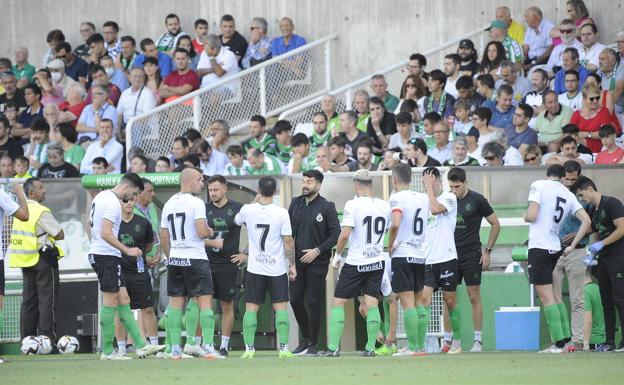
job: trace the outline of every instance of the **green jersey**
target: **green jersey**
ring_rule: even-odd
[[[605,343],[606,339],[604,316],[600,293],[598,285],[593,282],[591,282],[584,285],[584,300],[585,312],[588,312],[592,313],[592,326],[589,344],[600,344]]]
[[[322,134],[318,134],[315,130],[313,133],[309,138],[310,144],[311,149],[326,145],[329,140],[331,137],[332,130],[328,129]]]
[[[368,112],[366,113],[358,116],[358,118],[356,126],[359,130],[365,133],[366,133],[368,129],[367,125],[370,117],[370,113]]]
[[[287,165],[290,160],[292,156],[292,147],[290,146],[285,146],[278,142],[277,143],[275,156],[283,163]]]
[[[282,174],[282,164],[276,157],[271,155],[265,154],[264,157],[265,158],[264,163],[261,169],[256,169],[250,166],[247,170],[247,175],[277,175]]]
[[[276,139],[269,134],[265,133],[263,137],[259,140],[253,138],[243,144],[245,154],[249,148],[254,148],[258,149],[264,153],[272,155],[276,155],[277,149],[277,143]]]
[[[312,163],[313,159],[309,156],[302,158],[299,169],[298,173],[302,173],[313,169],[318,165]],[[289,162],[287,168],[288,172],[291,173],[293,169],[294,162],[294,158],[292,158]]]
[[[327,131],[331,133],[333,133],[338,132],[339,128],[339,117],[338,113],[334,113],[334,115],[333,116],[329,118],[327,125]]]
[[[68,163],[73,165],[81,163],[85,155],[85,151],[80,145],[76,144],[75,144],[67,151],[65,151],[63,156],[65,161]]]
[[[241,167],[237,167],[232,164],[233,163],[229,163],[225,166],[224,175],[227,176],[229,175],[234,176],[238,176],[247,175],[247,170],[249,166],[248,161],[247,163],[246,159]]]
[[[502,44],[505,49],[507,59],[514,63],[521,63],[524,59],[524,55],[522,49],[519,44],[508,35],[507,35],[502,42]]]

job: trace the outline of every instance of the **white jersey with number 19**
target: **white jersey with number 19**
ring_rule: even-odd
[[[391,213],[390,204],[386,201],[376,198],[363,196],[350,200],[345,204],[341,226],[353,228],[349,237],[348,254],[345,263],[356,266],[374,263],[384,260],[385,254],[383,251],[384,243],[384,236],[391,223],[390,217]]]
[[[91,232],[91,242],[88,254],[92,254],[109,256],[113,256],[121,258],[121,252],[107,242],[101,237],[102,229],[102,224],[104,220],[108,220],[113,224],[112,231],[115,238],[118,238],[119,227],[122,219],[121,212],[121,204],[117,195],[111,190],[106,190],[97,194],[92,203],[89,217]]]
[[[170,249],[169,258],[194,259],[208,259],[203,241],[198,235],[195,224],[196,220],[206,220],[206,210],[204,202],[199,198],[189,193],[177,193],[170,198],[163,207],[160,227],[169,230]]]
[[[574,194],[558,181],[550,180],[540,180],[532,183],[530,188],[528,201],[537,203],[539,206],[539,211],[536,219],[529,227],[529,236],[528,249],[534,248],[552,251],[557,251],[561,250],[561,244],[559,236],[559,232],[564,219],[570,214],[574,215],[579,210],[583,208]]]
[[[407,257],[416,259],[416,263],[425,264],[425,251],[424,246],[427,234],[427,222],[430,215],[429,199],[426,194],[421,193],[409,190],[405,190],[394,193],[390,197],[390,204],[392,212],[397,212],[402,214],[401,223],[394,242],[394,251],[391,258]]]

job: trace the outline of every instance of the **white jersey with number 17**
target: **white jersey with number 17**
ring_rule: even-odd
[[[394,243],[394,251],[392,254],[392,258],[406,257],[415,258],[417,263],[425,264],[425,251],[424,246],[427,234],[427,224],[430,214],[429,200],[426,194],[421,193],[409,190],[404,190],[395,193],[390,196],[390,203],[392,211],[402,214],[401,222]]]
[[[359,197],[350,200],[345,204],[341,226],[353,228],[349,237],[348,254],[345,263],[356,266],[375,263],[384,260],[385,254],[383,250],[384,244],[384,236],[390,225],[391,220],[390,217],[391,213],[390,204],[386,201],[372,197]]]
[[[199,237],[195,224],[196,220],[206,220],[206,210],[204,202],[199,198],[189,193],[177,193],[170,198],[163,207],[161,221],[161,227],[169,231],[170,250],[169,255],[170,258],[192,259],[207,259],[203,239]]]

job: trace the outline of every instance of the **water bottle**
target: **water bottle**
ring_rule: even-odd
[[[223,231],[218,231],[218,232],[214,239],[221,239],[222,237]],[[215,252],[218,252],[220,249],[216,247],[214,247],[211,249]]]
[[[142,257],[138,257],[137,260],[137,272],[139,273],[143,273],[145,270],[144,261]]]
[[[598,259],[597,261],[596,255],[590,252],[589,248],[586,248],[586,255],[583,261],[586,267],[596,266],[598,263]]]

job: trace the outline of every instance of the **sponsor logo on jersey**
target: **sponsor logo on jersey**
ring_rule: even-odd
[[[216,229],[223,229],[227,228],[227,224],[224,218],[216,217],[214,218],[213,219],[213,227]]]
[[[182,258],[170,257],[167,262],[167,265],[172,266],[180,266],[184,267],[191,266],[191,262],[190,259],[186,258]]]
[[[120,234],[120,240],[122,244],[127,245],[132,245],[134,244],[134,240],[132,235],[131,234],[123,233],[124,234]]]

